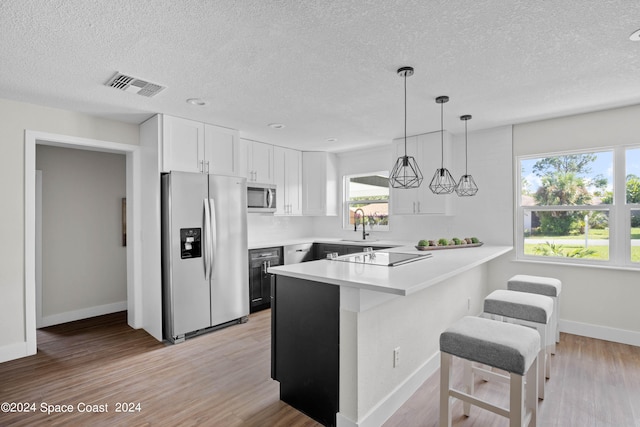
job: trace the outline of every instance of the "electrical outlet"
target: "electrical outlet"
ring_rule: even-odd
[[[400,347],[396,347],[394,350],[393,354],[394,356],[393,362],[393,366],[394,368],[399,366],[400,358]]]

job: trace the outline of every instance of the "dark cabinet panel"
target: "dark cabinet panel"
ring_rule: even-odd
[[[371,247],[375,250],[386,249],[389,247],[381,246],[372,246],[354,245],[350,245],[327,243],[314,243],[314,256],[316,260],[323,259],[327,258],[327,254],[334,253],[338,253],[339,256],[342,255],[354,253],[363,252],[365,247]]]
[[[317,260],[326,258],[328,254],[333,253],[337,253],[340,255],[344,255],[344,245],[336,244],[316,243],[318,244],[314,244],[314,248],[315,258]]]
[[[282,247],[257,249],[249,251],[249,280],[250,302],[250,311],[253,312],[271,307],[271,276],[267,271],[268,267],[282,265]]]
[[[282,276],[276,276],[274,281],[272,315],[272,377],[280,383],[280,399],[327,426],[336,426],[336,414],[339,408],[339,341],[340,303],[338,286]]]

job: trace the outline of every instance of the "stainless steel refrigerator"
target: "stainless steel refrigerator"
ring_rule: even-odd
[[[243,322],[248,319],[249,309],[247,227],[246,219],[247,205],[246,178],[191,173],[172,172],[162,175],[162,267],[163,289],[163,326],[165,339],[177,344],[188,337],[231,322]]]

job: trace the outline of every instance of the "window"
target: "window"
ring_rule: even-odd
[[[516,242],[519,258],[601,265],[628,266],[640,267],[640,148],[627,149],[619,147],[601,151],[564,153],[532,158],[526,157],[518,158],[520,195],[517,210],[518,231]]]
[[[364,221],[368,229],[375,231],[388,231],[389,209],[389,175],[388,171],[379,172],[364,174],[345,176],[344,180],[345,188],[344,193],[345,197],[343,223],[345,228],[354,228],[354,220],[360,226],[364,212]]]
[[[637,264],[640,263],[640,148],[628,149],[625,156],[626,161],[625,188],[625,199],[626,205],[629,211],[630,224],[630,240],[629,244],[630,254],[630,261]]]

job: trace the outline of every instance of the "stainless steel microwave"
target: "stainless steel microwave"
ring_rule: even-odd
[[[272,184],[261,184],[249,182],[247,185],[247,194],[248,212],[276,212],[276,196],[277,198],[276,186]]]

